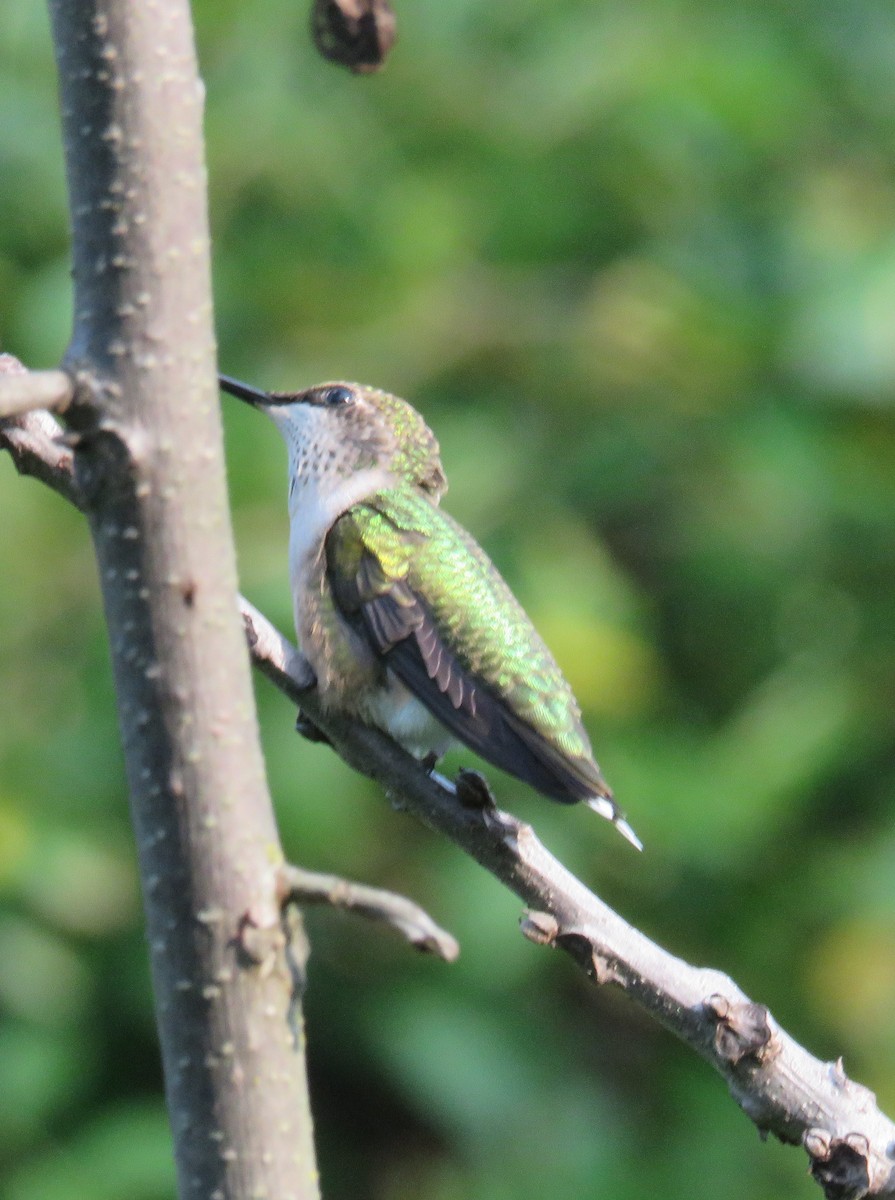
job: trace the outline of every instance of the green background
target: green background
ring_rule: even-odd
[[[218,330],[223,368],[265,387],[301,387],[325,378],[362,379],[412,398],[438,433],[451,486],[445,505],[488,547],[560,660],[579,695],[601,764],[647,848],[640,857],[584,809],[560,809],[492,771],[500,802],[533,822],[547,844],[628,918],[679,955],[726,970],[818,1056],[836,1058],[895,1111],[895,742],[892,707],[895,690],[895,12],[888,0],[555,0],[551,4],[399,0],[399,42],[383,75],[359,79],[319,59],[307,43],[305,10],[283,0],[201,0],[195,14],[205,84]],[[386,934],[315,912],[308,1020],[321,1166],[327,1200],[590,1199],[771,1200],[817,1196],[802,1151],[760,1141],[712,1071],[614,992],[594,992],[564,957],[532,946],[517,933],[518,903],[454,848],[390,809],[377,789],[292,732],[292,708],[261,679],[256,686],[271,779],[288,852],[304,864],[394,887],[415,897],[462,940],[462,958],[451,967],[414,956]],[[0,468],[0,1189],[3,1200],[163,1200],[173,1187],[125,789],[94,565],[83,520],[37,483],[18,480],[4,455]],[[0,339],[31,367],[58,363],[71,322],[64,184],[47,16],[35,0],[6,0],[0,48]],[[284,453],[274,428],[224,401],[242,589],[288,631]]]

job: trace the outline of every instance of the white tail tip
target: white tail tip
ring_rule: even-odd
[[[643,851],[643,844],[627,821],[619,812],[611,800],[605,797],[594,797],[583,801],[587,806],[602,817],[610,821],[618,831],[637,851]]]

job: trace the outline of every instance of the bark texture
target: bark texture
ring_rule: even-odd
[[[74,487],[94,537],[108,627],[145,902],[154,987],[181,1197],[304,1199],[318,1195],[301,1036],[293,1037],[292,983],[276,891],[280,851],[264,776],[246,654],[235,603],[236,575],[227,507],[216,383],[201,120],[203,91],[197,72],[187,0],[89,0],[76,4],[54,0],[50,4],[59,74],[73,238],[76,324],[65,364],[76,385],[66,416],[74,449]]]

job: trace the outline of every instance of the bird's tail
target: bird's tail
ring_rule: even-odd
[[[611,798],[604,796],[596,796],[583,801],[586,805],[599,815],[610,821],[624,838],[639,851],[643,850],[642,843],[620,810]]]

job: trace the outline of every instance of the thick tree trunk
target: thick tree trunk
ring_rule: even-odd
[[[301,1032],[289,1021],[293,984],[274,886],[280,854],[260,753],[246,651],[236,605],[236,575],[227,509],[216,385],[201,119],[202,103],[187,0],[131,4],[116,0],[53,1],[51,7],[59,72],[74,245],[75,327],[66,365],[77,383],[68,421],[74,433],[76,481],[95,541],[112,653],[145,903],[159,1026],[181,1197],[303,1198],[318,1195]]]

